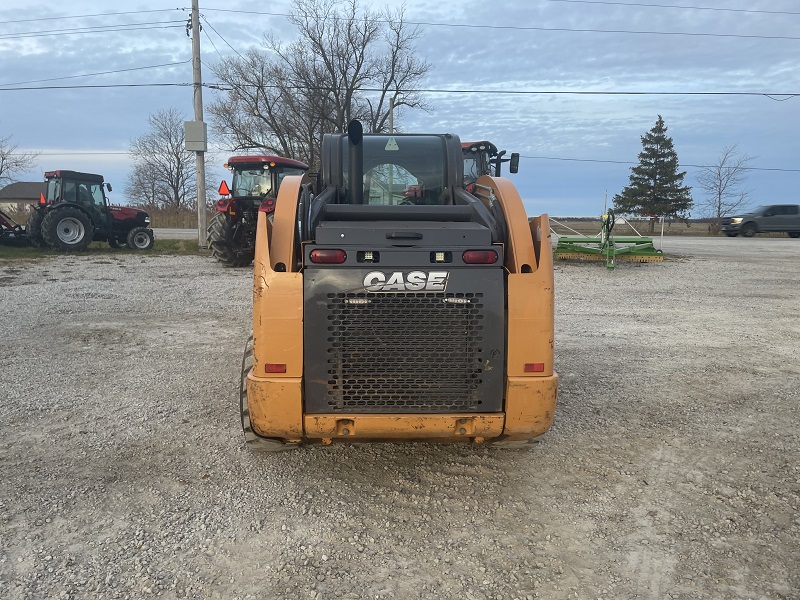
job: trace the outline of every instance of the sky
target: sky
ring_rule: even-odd
[[[641,138],[662,115],[697,205],[692,216],[700,216],[707,195],[696,183],[700,167],[716,164],[724,148],[737,145],[741,154],[753,157],[745,184],[752,205],[776,202],[800,202],[800,0],[513,0],[461,3],[421,0],[361,2],[375,9],[405,7],[406,21],[419,24],[418,55],[432,65],[422,85],[430,111],[407,111],[396,118],[403,132],[456,133],[463,141],[485,139],[521,156],[520,173],[509,176],[520,192],[529,215],[574,216],[597,215],[626,184],[641,148]],[[46,170],[69,169],[100,173],[114,186],[111,202],[124,203],[131,160],[130,141],[147,133],[149,115],[172,108],[193,119],[193,94],[189,85],[153,85],[192,83],[191,42],[185,31],[192,0],[109,2],[83,0],[34,2],[23,0],[0,7],[0,138],[10,136],[19,151],[40,153],[33,170],[19,179],[38,182]],[[292,11],[291,1],[253,2],[199,0],[203,31],[200,38],[204,83],[216,81],[209,65],[261,44],[270,31],[290,43],[296,34],[284,15]],[[210,139],[214,152],[208,175],[214,185],[228,173],[220,166],[233,152],[213,130]],[[207,106],[220,92],[205,88],[202,97]]]

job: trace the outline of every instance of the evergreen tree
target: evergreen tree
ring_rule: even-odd
[[[646,135],[641,137],[643,151],[638,155],[639,165],[632,167],[628,186],[613,198],[615,210],[622,213],[643,214],[651,217],[650,228],[651,233],[657,217],[686,218],[693,203],[691,196],[691,187],[682,185],[686,172],[678,172],[678,158],[673,146],[672,138],[666,135],[667,129],[660,114],[654,126]]]

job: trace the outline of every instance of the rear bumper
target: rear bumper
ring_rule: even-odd
[[[510,441],[531,439],[545,433],[552,424],[557,398],[557,374],[544,377],[509,377],[507,381],[504,411],[495,413],[395,414],[304,414],[302,404],[302,379],[293,377],[273,378],[253,377],[251,372],[247,379],[249,412],[253,430],[263,437],[280,439],[288,442],[317,441],[328,442],[405,441],[418,440],[444,442],[480,442],[496,440]]]

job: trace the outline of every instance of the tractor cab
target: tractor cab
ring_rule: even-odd
[[[512,153],[509,158],[503,158],[507,151],[499,151],[495,145],[488,141],[479,141],[477,142],[462,142],[461,145],[464,162],[464,183],[470,192],[478,178],[483,175],[497,177],[501,176],[501,163],[509,163],[509,173],[518,173],[519,153]]]

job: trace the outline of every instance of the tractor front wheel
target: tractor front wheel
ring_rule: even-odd
[[[45,215],[42,221],[41,230],[44,242],[54,249],[60,251],[84,251],[92,241],[94,233],[94,227],[89,217],[78,208],[68,206],[52,210]]]
[[[139,250],[148,250],[154,246],[154,236],[152,230],[141,226],[130,230],[127,235],[127,246],[132,249]]]
[[[44,240],[42,236],[42,232],[41,228],[44,215],[39,210],[34,210],[29,216],[25,226],[25,231],[30,244],[35,247],[40,247],[44,244]]]
[[[244,267],[252,263],[254,257],[253,240],[241,240],[242,235],[234,230],[236,223],[227,213],[217,212],[213,216],[207,230],[207,241],[213,257],[225,265],[231,267]]]

